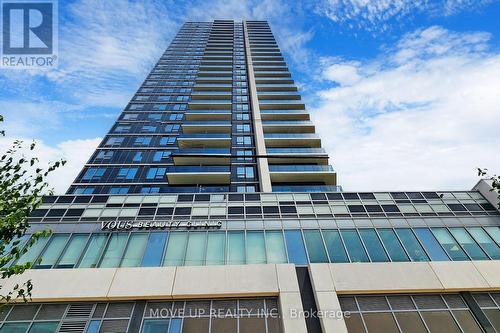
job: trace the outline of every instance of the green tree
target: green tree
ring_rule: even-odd
[[[494,191],[497,195],[498,202],[498,206],[500,209],[500,175],[495,175],[497,174],[492,175],[492,176],[488,174],[488,169],[484,169],[478,168],[478,176],[483,177],[491,181],[491,185],[492,187],[490,191]]]
[[[0,301],[5,305],[13,299],[22,299],[26,302],[30,299],[33,286],[31,280],[16,285],[10,290],[3,290],[3,280],[22,273],[26,270],[32,268],[36,262],[29,262],[17,265],[15,261],[23,255],[39,238],[48,236],[50,231],[46,230],[33,233],[27,242],[23,240],[29,228],[28,218],[32,211],[41,204],[42,196],[52,192],[46,179],[49,174],[66,163],[64,160],[57,161],[44,168],[40,166],[38,158],[25,156],[26,149],[31,156],[35,151],[36,142],[26,145],[17,139],[6,152],[0,157],[0,279]],[[0,129],[0,135],[5,135],[5,131]],[[0,122],[3,122],[3,116],[0,115]]]

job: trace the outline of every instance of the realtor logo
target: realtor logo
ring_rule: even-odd
[[[1,66],[13,68],[26,68],[55,67],[57,44],[57,1],[35,1],[13,0],[4,0],[1,2],[2,34],[2,43],[1,47],[2,53]]]

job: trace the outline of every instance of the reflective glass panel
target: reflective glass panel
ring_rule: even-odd
[[[142,333],[168,333],[169,319],[156,319],[154,320],[144,320],[142,331]]]
[[[0,333],[26,333],[27,330],[30,324],[31,323],[5,323],[0,329]]]
[[[474,260],[487,260],[488,258],[487,256],[481,248],[473,239],[467,232],[464,228],[451,228],[450,231],[455,238],[469,256]]]
[[[220,265],[224,264],[225,246],[225,232],[209,232],[208,235],[207,245],[206,262],[207,265]]]
[[[102,258],[100,265],[100,267],[118,267],[122,257],[123,252],[125,248],[129,234],[127,233],[115,233],[117,234],[112,234],[109,240]]]
[[[472,236],[492,259],[500,259],[500,250],[499,246],[495,243],[483,229],[479,227],[474,227],[467,229]]]
[[[429,229],[425,228],[414,228],[415,233],[429,255],[432,261],[448,261],[449,259],[442,247],[439,244],[435,238],[432,234]]]
[[[242,232],[228,232],[228,247],[227,260],[227,264],[245,264],[245,234]]]
[[[43,268],[51,268],[55,264],[61,253],[61,252],[65,246],[69,236],[68,234],[53,234],[48,244],[43,252],[41,256],[41,262],[36,266]]]
[[[47,243],[49,239],[49,237],[41,237],[30,247],[29,247],[28,251],[21,256],[17,262],[17,264],[24,264],[28,262],[34,262],[42,251]]]
[[[285,238],[288,256],[289,262],[298,265],[304,265],[308,263],[303,240],[301,232],[298,230],[287,230],[283,233],[285,233]]]
[[[287,261],[283,235],[281,231],[268,231],[266,233],[267,259],[268,263],[286,263]]]
[[[187,232],[171,232],[168,240],[167,247],[163,264],[163,266],[183,266],[185,254],[187,242]]]
[[[327,254],[324,247],[322,238],[320,232],[316,230],[304,230],[304,234],[306,246],[309,257],[310,263],[324,263],[328,262]]]
[[[87,268],[91,268],[96,267],[100,256],[103,250],[107,240],[108,236],[107,234],[93,234],[90,240],[87,245],[87,248],[83,257],[78,267]]]
[[[465,253],[448,231],[447,229],[443,228],[433,228],[432,231],[440,244],[444,248],[448,255],[452,260],[461,261],[469,259]]]
[[[347,255],[341,240],[339,232],[336,230],[325,230],[322,232],[330,260],[333,263],[342,263],[349,262]]]
[[[407,252],[412,260],[413,261],[430,261],[427,255],[411,230],[412,229],[402,228],[397,228],[395,230]]]
[[[259,231],[252,231],[247,233],[247,263],[251,264],[262,263],[266,263],[266,254],[264,237],[264,233]]]
[[[190,232],[189,235],[186,253],[185,261],[185,265],[189,266],[202,265],[204,262],[204,258],[206,246],[206,232]]]
[[[395,233],[393,229],[378,229],[378,234],[379,232],[380,237],[386,248],[392,261],[397,262],[401,262],[410,261]]]
[[[423,312],[420,312],[425,322],[432,333],[440,333],[444,332],[449,333],[462,333],[451,315],[448,311],[427,311]]]
[[[148,239],[148,233],[132,233],[130,237],[121,263],[121,267],[136,267],[140,266],[145,247],[147,243]]]
[[[60,322],[57,321],[53,322],[34,322],[29,331],[29,333],[55,333],[58,327],[59,323]]]
[[[64,252],[57,265],[57,267],[66,268],[71,268],[75,267],[76,263],[77,263],[80,256],[84,249],[89,236],[88,234],[73,234]]]
[[[368,262],[369,260],[366,254],[360,239],[356,231],[357,230],[341,230],[341,234],[343,239],[349,255],[352,262]]]
[[[149,238],[146,246],[141,266],[144,267],[156,267],[161,266],[161,262],[164,251],[166,241],[168,236],[168,232],[155,232],[149,234]]]
[[[366,248],[370,257],[372,262],[385,262],[389,261],[388,257],[374,229],[359,229],[359,232]]]

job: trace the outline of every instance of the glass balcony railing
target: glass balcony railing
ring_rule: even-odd
[[[341,186],[329,185],[296,185],[288,186],[282,185],[278,185],[276,186],[272,186],[272,192],[339,192],[343,191]]]
[[[264,138],[308,138],[319,139],[318,135],[317,134],[299,133],[301,134],[289,133],[264,133]]]
[[[182,124],[184,126],[231,126],[231,122],[227,121],[187,121]]]
[[[179,149],[173,152],[172,151],[172,155],[198,155],[225,154],[230,154],[230,149],[214,148],[208,148],[204,149]]]
[[[177,137],[180,138],[198,138],[202,139],[219,138],[225,138],[229,139],[232,137],[228,134],[210,134],[206,133],[208,134],[182,134]]]
[[[269,171],[272,172],[333,172],[334,170],[332,166],[328,165],[269,165]]]
[[[229,104],[231,103],[231,99],[193,99],[188,102],[191,104],[195,103],[212,104],[221,104],[221,103],[225,104]]]
[[[195,110],[186,110],[186,113],[203,113],[212,114],[219,113],[230,114],[231,112],[231,110],[227,110],[223,109],[219,110],[207,110],[197,109]]]
[[[166,172],[169,173],[179,173],[202,172],[200,173],[207,172],[230,172],[230,166],[168,166]]]
[[[275,125],[284,126],[294,126],[307,125],[311,126],[314,124],[310,121],[264,121],[263,123],[264,127],[266,125],[270,125],[277,126]]]
[[[322,148],[267,148],[266,150],[267,154],[319,154],[323,154],[327,152]]]

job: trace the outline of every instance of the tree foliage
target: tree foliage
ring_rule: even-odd
[[[35,141],[26,146],[22,141],[17,140],[13,142],[10,148],[0,157],[0,272],[1,276],[0,285],[0,301],[4,304],[8,303],[13,299],[22,299],[27,302],[30,298],[33,286],[30,280],[16,285],[10,290],[3,290],[3,280],[22,273],[26,270],[32,268],[35,262],[28,262],[21,264],[16,264],[16,260],[20,258],[40,237],[48,236],[49,230],[34,232],[28,241],[23,241],[29,228],[28,218],[32,211],[41,204],[42,195],[50,194],[51,190],[46,180],[47,176],[55,170],[65,164],[64,160],[57,161],[44,168],[36,157],[27,157],[23,153],[27,151],[29,155],[33,155],[36,145]],[[4,130],[0,130],[0,135],[5,135]],[[4,120],[0,114],[0,123]]]
[[[490,191],[494,191],[497,195],[498,203],[499,210],[500,208],[500,175],[489,175],[488,170],[489,169],[484,169],[478,168],[478,176],[483,177],[491,181],[491,185],[492,187]]]

